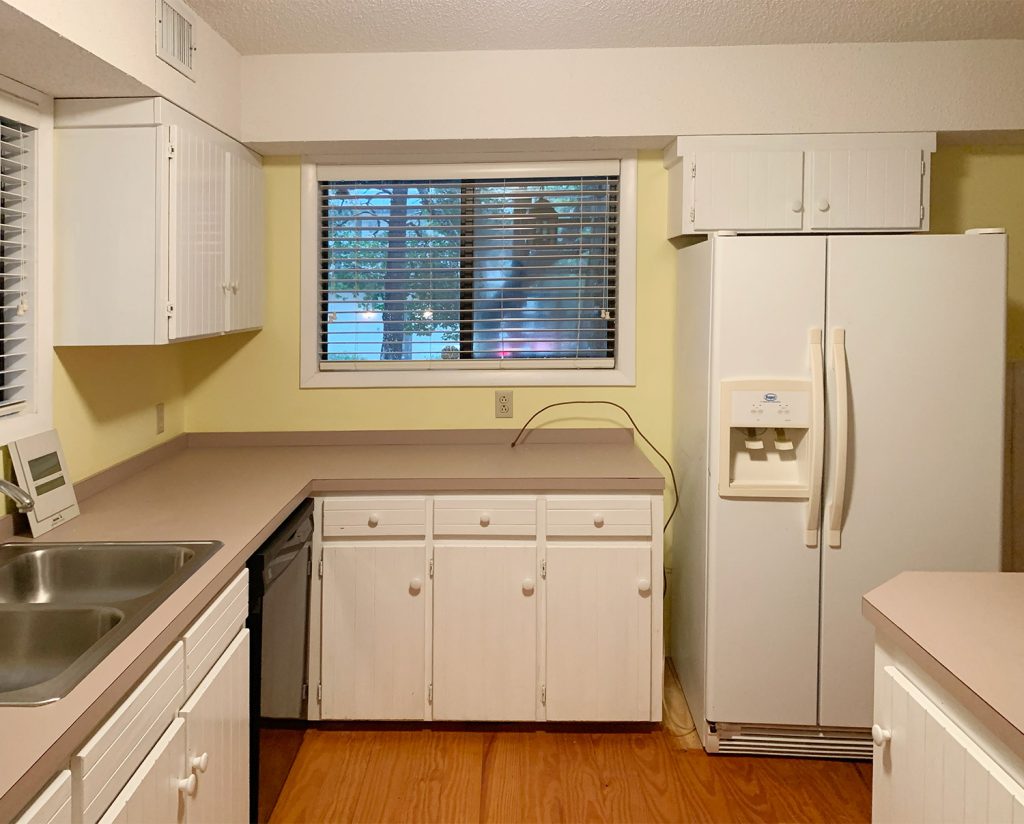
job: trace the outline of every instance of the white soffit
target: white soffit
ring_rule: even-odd
[[[189,0],[190,5],[243,55],[266,54],[659,47],[852,42],[886,42],[997,39],[1024,39],[1024,0]]]

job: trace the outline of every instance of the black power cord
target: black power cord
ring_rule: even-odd
[[[668,527],[679,506],[679,492],[675,474],[672,464],[665,456],[644,434],[626,408],[618,403],[606,400],[574,400],[552,403],[541,408],[531,415],[510,444],[511,448],[516,447],[530,423],[542,413],[552,408],[570,405],[592,404],[613,406],[623,412],[629,420],[636,432],[642,439],[665,464],[668,468],[670,474],[674,499],[674,504],[664,524],[664,528]]]

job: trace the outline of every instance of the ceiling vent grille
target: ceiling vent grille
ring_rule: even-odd
[[[170,0],[156,0],[156,53],[159,58],[190,78],[194,80],[195,31],[194,29],[196,18],[190,8],[183,3]]]

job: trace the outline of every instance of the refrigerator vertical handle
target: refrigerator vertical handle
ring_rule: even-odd
[[[810,476],[808,506],[805,534],[805,544],[809,547],[817,547],[819,542],[819,526],[821,503],[824,445],[824,392],[823,363],[824,359],[822,333],[821,328],[812,328],[808,334],[810,365],[812,380],[812,406]]]
[[[833,463],[832,495],[828,515],[828,547],[839,548],[841,544],[842,524],[845,505],[849,431],[849,387],[844,328],[835,328],[832,335],[832,354],[836,392],[835,404],[836,408],[836,420],[835,457]]]

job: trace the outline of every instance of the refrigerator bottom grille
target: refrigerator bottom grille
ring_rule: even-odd
[[[719,725],[718,732],[709,734],[708,751],[724,754],[766,755],[806,758],[872,761],[874,747],[868,731],[832,730],[809,729],[805,731],[797,729],[774,730],[769,728],[730,728]]]

